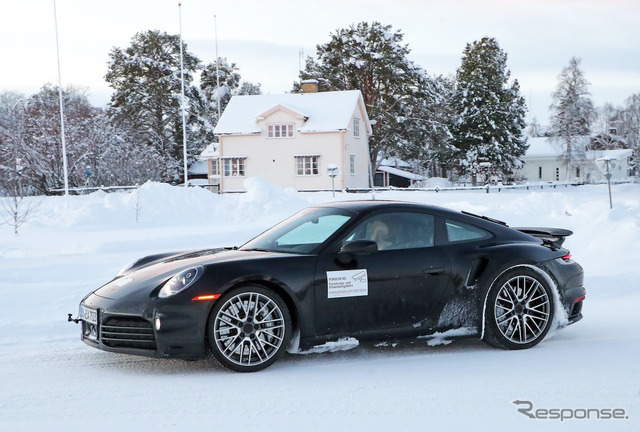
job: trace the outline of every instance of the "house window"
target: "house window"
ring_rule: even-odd
[[[352,176],[355,175],[355,156],[356,155],[352,154],[350,156],[350,173]]]
[[[360,137],[360,119],[355,117],[353,119],[353,136],[356,137]]]
[[[295,156],[296,164],[296,171],[297,175],[319,175],[319,156]]]
[[[560,177],[560,170],[561,169],[557,168],[555,170],[555,180],[558,181],[559,181]]]
[[[268,125],[268,138],[289,138],[294,136],[293,131],[293,124],[274,124],[272,125]]]
[[[245,158],[224,158],[224,177],[236,176],[241,177],[245,176]]]
[[[542,179],[542,168],[540,165],[538,172],[538,178],[541,179]]]
[[[217,176],[220,174],[219,169],[219,159],[211,159],[210,162],[210,168],[211,176]]]
[[[576,167],[576,177],[579,178],[580,178],[580,167]]]

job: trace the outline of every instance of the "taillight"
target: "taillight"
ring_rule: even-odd
[[[561,258],[564,261],[568,263],[569,262],[571,262],[572,255],[570,253],[566,255]]]

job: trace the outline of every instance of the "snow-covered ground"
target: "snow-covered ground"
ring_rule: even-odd
[[[330,345],[334,352],[287,356],[259,374],[237,374],[222,369],[210,360],[195,362],[159,360],[101,352],[80,342],[79,326],[66,322],[66,313],[76,313],[82,296],[107,281],[130,259],[154,252],[240,244],[292,213],[311,204],[333,200],[330,193],[303,193],[275,188],[256,179],[249,179],[247,194],[217,196],[201,189],[185,189],[149,183],[137,192],[42,198],[36,216],[15,236],[7,225],[0,227],[0,431],[46,430],[189,430],[340,430],[427,430],[439,428],[485,430],[640,430],[640,185],[615,185],[613,210],[609,210],[606,186],[581,186],[540,191],[476,192],[378,192],[377,198],[423,202],[485,214],[516,226],[558,226],[575,231],[565,244],[586,271],[587,298],[582,321],[560,331],[533,349],[516,352],[498,350],[472,339],[449,341],[446,336],[363,345],[352,339]],[[519,412],[515,401],[529,401],[536,409],[561,410],[564,417],[589,415],[590,419],[531,419]],[[624,409],[624,419],[596,419],[596,409]],[[366,194],[337,194],[336,200],[368,198]]]

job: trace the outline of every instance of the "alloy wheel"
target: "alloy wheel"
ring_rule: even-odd
[[[545,332],[551,317],[551,311],[549,295],[541,283],[533,277],[522,275],[518,275],[504,283],[497,294],[494,306],[494,313],[495,321],[500,332],[508,341],[517,344],[526,344],[532,342]]]
[[[248,291],[238,294],[228,299],[215,315],[213,330],[214,340],[218,351],[227,361],[242,367],[254,367],[263,364],[273,358],[279,351],[285,338],[286,324],[283,312],[273,299],[262,293]]]

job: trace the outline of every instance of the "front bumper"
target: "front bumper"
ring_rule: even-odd
[[[192,305],[159,304],[155,300],[148,303],[109,299],[92,294],[81,302],[81,306],[97,310],[97,325],[82,320],[81,339],[88,345],[105,351],[160,358],[196,359],[206,357],[206,324],[210,306],[208,302],[196,302]]]

